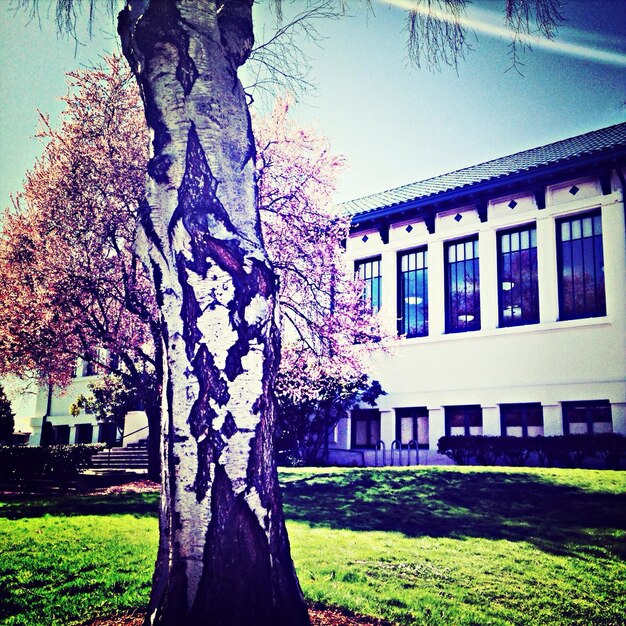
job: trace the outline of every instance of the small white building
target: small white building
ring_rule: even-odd
[[[71,383],[66,389],[50,389],[38,385],[33,381],[9,377],[1,381],[10,400],[15,417],[15,431],[29,434],[28,445],[40,445],[42,441],[42,431],[47,430],[47,443],[64,444],[104,443],[109,446],[133,443],[147,438],[147,417],[143,410],[131,411],[126,414],[123,433],[119,432],[115,424],[97,420],[95,415],[83,411],[75,417],[70,414],[70,405],[76,401],[79,395],[90,396],[89,384],[99,378],[91,363],[79,361]]]
[[[389,353],[376,356],[373,374],[386,392],[376,407],[355,411],[335,429],[331,463],[374,463],[374,449],[380,439],[385,445],[389,462],[390,449],[399,445],[412,441],[418,442],[421,463],[448,461],[436,453],[438,439],[445,434],[513,435],[525,437],[608,431],[626,434],[626,282],[625,215],[626,123],[624,123],[348,202],[344,206],[353,218],[347,245],[347,257],[365,283],[365,295],[399,339]]]

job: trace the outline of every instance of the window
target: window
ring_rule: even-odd
[[[465,406],[445,407],[445,425],[446,435],[463,435],[467,436],[472,435],[482,435],[483,431],[482,408],[478,405],[469,405]]]
[[[76,424],[75,443],[78,444],[91,444],[93,439],[93,424]]]
[[[351,439],[353,448],[374,448],[380,439],[380,427],[381,423],[380,412],[376,409],[357,409],[352,411],[352,432]]]
[[[480,329],[480,303],[478,237],[471,238],[446,244],[446,332],[453,333]]]
[[[560,319],[575,319],[606,315],[606,309],[603,259],[601,215],[598,210],[581,216],[564,219],[557,221],[559,288]]]
[[[543,436],[544,432],[543,427],[543,410],[540,403],[524,403],[522,404],[503,404],[500,408],[502,435],[509,436],[526,437]]]
[[[599,433],[612,432],[612,422],[611,407],[608,400],[602,400],[598,401],[590,401],[568,402],[563,402],[563,425],[565,434],[595,434]]]
[[[54,435],[54,445],[65,445],[69,444],[70,436],[70,425],[59,425],[53,427]]]
[[[536,227],[532,225],[501,233],[498,236],[499,311],[500,326],[505,327],[536,323],[539,321]]]
[[[115,423],[111,422],[104,422],[99,425],[98,439],[98,443],[104,443],[108,447],[112,447],[116,444],[117,440],[117,428]]]
[[[407,337],[424,336],[428,334],[428,284],[427,249],[423,249],[400,253],[398,257],[398,333]]]
[[[363,298],[374,313],[379,311],[381,306],[381,260],[379,256],[371,259],[355,262],[355,273],[358,279],[362,280],[364,284],[363,289]]]
[[[406,445],[410,442],[415,442],[420,449],[429,449],[429,425],[428,418],[429,416],[427,407],[415,407],[396,410],[396,438],[402,445]]]

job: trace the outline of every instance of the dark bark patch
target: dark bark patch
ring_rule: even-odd
[[[166,41],[175,47],[178,55],[178,62],[176,70],[176,76],[183,89],[185,95],[189,94],[199,74],[194,62],[189,53],[189,37],[182,25],[182,20],[174,2],[167,0],[153,0],[149,4],[141,19],[136,22],[135,37],[147,64],[157,54],[156,49]]]
[[[155,289],[155,296],[156,302],[159,308],[163,308],[164,302],[162,287],[162,282],[163,278],[161,269],[155,262],[151,260],[150,262],[152,269],[152,273]]]
[[[160,238],[156,232],[152,219],[152,210],[147,200],[143,199],[138,208],[138,213],[140,222],[148,239],[157,249],[162,256],[165,256]]]
[[[251,9],[253,2],[249,0],[242,2],[225,2],[217,14],[217,18],[222,44],[235,68],[241,66],[248,58],[254,43],[254,38]]]
[[[221,431],[226,438],[230,439],[237,431],[237,426],[235,421],[231,413],[232,412],[228,412],[226,416],[224,424]]]
[[[217,195],[218,180],[212,174],[193,121],[189,128],[186,154],[185,171],[178,192],[178,204],[172,216],[168,229],[171,238],[172,234],[177,223],[181,220],[192,239],[193,245],[200,246],[204,235],[208,233],[208,223],[207,216],[210,215],[231,232],[235,232],[234,227],[227,213]],[[200,273],[205,276],[205,270]]]
[[[198,444],[198,465],[195,482],[196,501],[201,502],[206,496],[211,482],[210,471],[210,467],[214,457],[214,452],[210,442],[207,438]]]
[[[179,280],[182,290],[183,301],[181,311],[181,317],[183,321],[183,339],[185,343],[186,353],[189,360],[193,360],[196,343],[201,339],[202,335],[197,326],[197,321],[201,314],[200,308],[197,302],[193,288],[188,281],[186,261],[182,254],[177,254],[177,264]]]
[[[243,625],[248,624],[272,624],[272,600],[275,594],[272,589],[272,576],[268,541],[255,515],[249,508],[242,494],[236,495],[223,467],[218,464],[215,468],[215,475],[211,492],[211,521],[208,528],[203,573],[188,624],[195,626],[206,623],[205,615],[216,616],[215,624]],[[241,602],[241,598],[246,598],[246,603]]]
[[[168,171],[172,164],[172,158],[166,154],[160,154],[149,160],[147,166],[148,175],[158,183],[167,184],[169,181]]]
[[[201,397],[204,396],[213,400],[220,406],[225,406],[230,400],[227,383],[222,378],[220,369],[215,364],[214,358],[204,343],[200,345],[192,364],[201,386]]]

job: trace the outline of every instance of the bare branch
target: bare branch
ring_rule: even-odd
[[[254,47],[246,64],[250,82],[246,87],[246,91],[259,94],[261,98],[268,96],[274,97],[278,91],[287,91],[293,93],[295,97],[304,95],[314,91],[314,84],[307,79],[311,68],[310,59],[301,48],[302,42],[312,42],[319,46],[324,38],[316,26],[319,21],[328,19],[335,20],[346,14],[344,2],[336,0],[308,0],[304,9],[298,13],[287,23],[283,24],[282,2],[275,0],[271,4],[276,16],[276,30],[266,36],[265,31],[261,35],[261,42]]]

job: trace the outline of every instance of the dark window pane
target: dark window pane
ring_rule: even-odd
[[[380,439],[380,412],[375,409],[360,409],[352,411],[352,447],[358,447],[373,448]]]
[[[427,267],[426,250],[422,249],[399,254],[398,299],[398,333],[410,337],[428,335],[428,312]]]
[[[564,402],[563,407],[564,433],[573,434],[612,432],[612,420],[611,407],[608,400],[598,400],[596,401]]]
[[[557,229],[558,239],[560,315],[562,319],[573,319],[605,315],[606,311],[604,282],[601,219],[598,211],[561,220]]]
[[[500,406],[500,410],[503,435],[524,437],[531,436],[539,436],[543,435],[543,410],[541,404],[537,403],[522,403],[518,404],[505,404]]]
[[[355,274],[357,278],[363,282],[363,298],[371,309],[372,311],[377,312],[381,306],[381,287],[380,258],[376,258],[355,262]]]
[[[504,327],[535,323],[539,322],[539,307],[536,240],[536,226],[528,226],[499,234],[498,241],[499,299],[499,309],[500,325]]]
[[[446,332],[460,332],[480,329],[480,294],[478,248],[478,242],[476,236],[467,240],[447,244],[448,249],[446,269]]]
[[[445,424],[446,434],[451,435],[482,435],[482,408],[477,405],[468,405],[464,406],[445,407]]]

